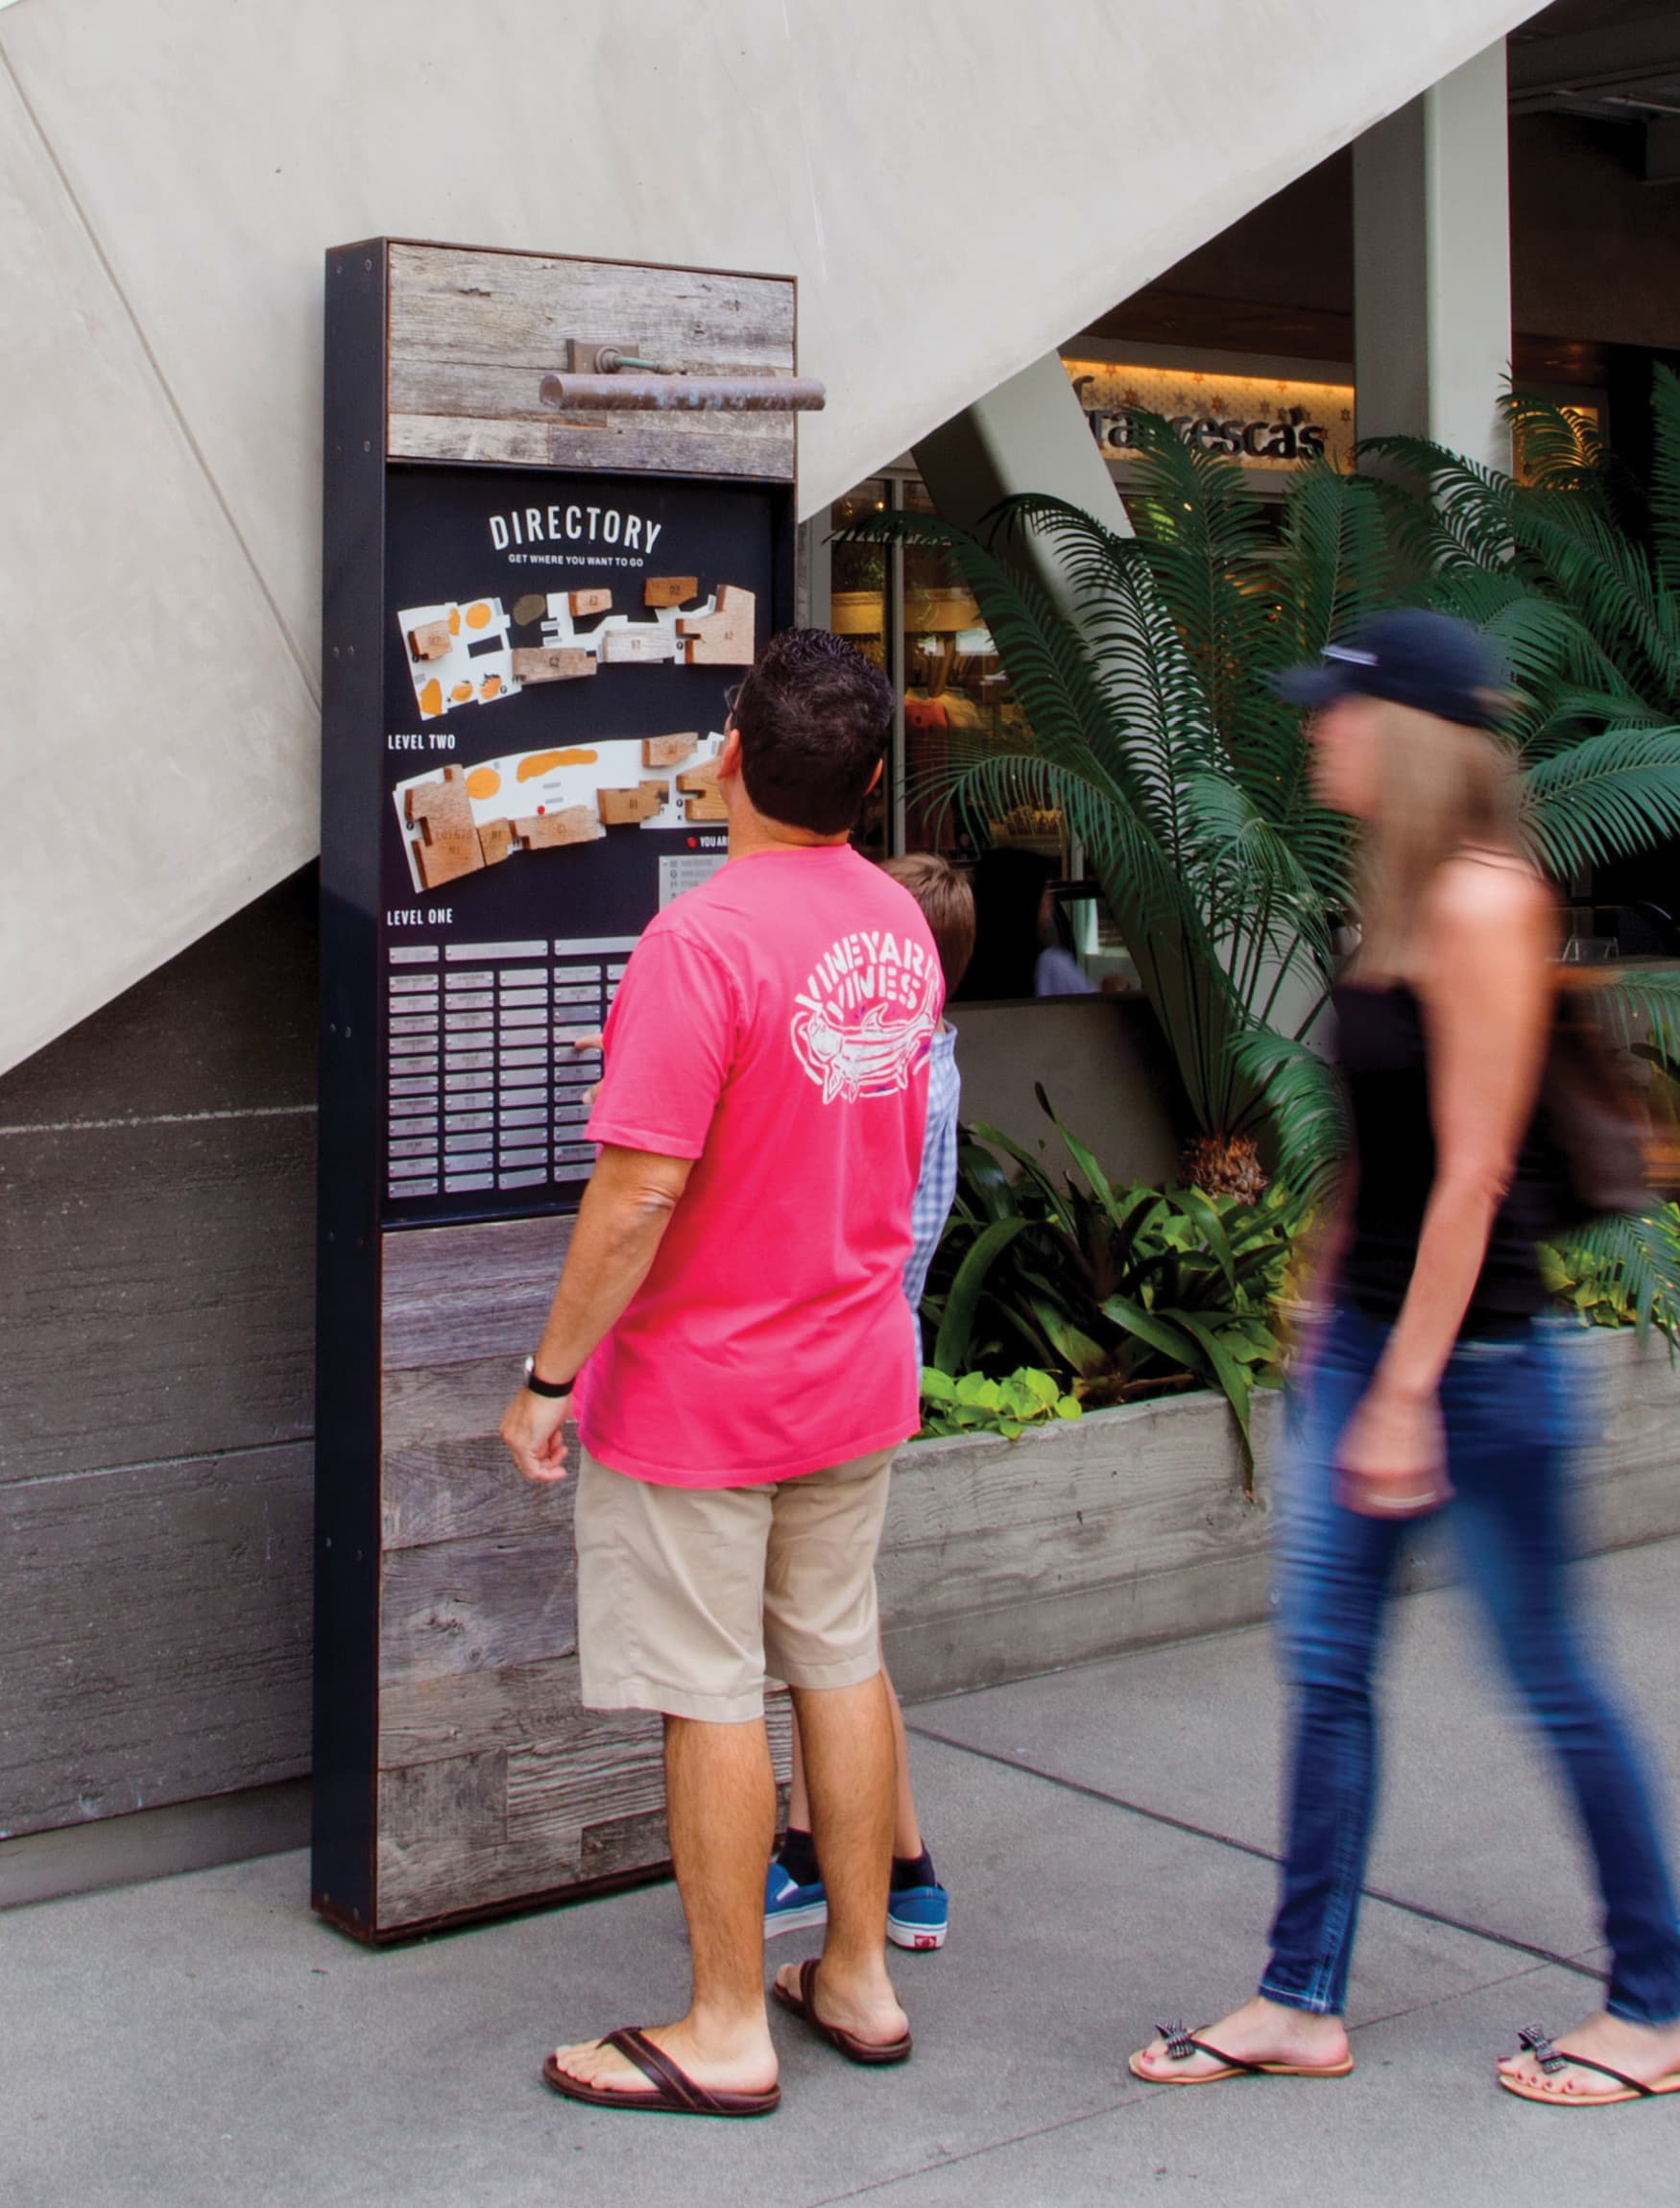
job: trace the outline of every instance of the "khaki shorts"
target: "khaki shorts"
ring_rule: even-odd
[[[582,1452],[577,1482],[578,1630],[583,1702],[591,1709],[646,1709],[711,1722],[745,1722],[762,1716],[767,1675],[796,1687],[819,1689],[859,1685],[881,1668],[875,1570],[894,1452],[890,1450],[782,1482],[713,1489],[668,1487],[620,1475]]]

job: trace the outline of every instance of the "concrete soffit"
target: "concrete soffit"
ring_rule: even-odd
[[[0,228],[16,272],[0,368],[0,446],[18,547],[0,613],[23,677],[5,738],[37,795],[0,905],[13,985],[0,1001],[0,1070],[38,1047],[307,859],[316,847],[321,263],[326,245],[376,233],[798,274],[804,368],[829,384],[830,409],[803,431],[803,503],[812,513],[1532,12],[1510,0],[1254,0],[1234,42],[1226,0],[1184,0],[1175,11],[1116,10],[1110,0],[1045,0],[1025,38],[1016,0],[977,0],[961,12],[856,0],[835,10],[775,0],[715,0],[666,41],[637,10],[478,0],[469,60],[443,0],[23,0],[0,13]]]

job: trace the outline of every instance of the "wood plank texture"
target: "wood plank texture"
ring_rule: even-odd
[[[313,1431],[315,925],[313,875],[291,880],[0,1081],[0,1479],[39,1477],[304,1439]]]
[[[695,373],[794,372],[794,284],[791,278],[738,276],[425,245],[394,245],[390,252],[389,450],[392,457],[794,480],[795,420],[791,414],[636,413],[557,415],[538,398],[541,377],[564,366],[568,340],[610,345]]]
[[[291,1779],[308,1770],[311,1596],[311,1449],[306,1443],[68,1477],[15,1482],[0,1492],[0,1838]]]
[[[1263,1612],[1267,1577],[1268,1472],[1280,1427],[1280,1399],[1263,1397],[1256,1404],[1257,1500],[1243,1494],[1240,1462],[1228,1411],[1214,1399],[1196,1396],[1130,1406],[1014,1444],[983,1438],[919,1444],[899,1453],[878,1571],[889,1666],[902,1693],[929,1694],[1044,1669],[1186,1630],[1216,1630]]]
[[[382,1572],[380,1613],[380,1669],[382,1681],[426,1676],[448,1670],[493,1670],[523,1663],[548,1661],[575,1650],[576,1611],[573,1546],[569,1530],[527,1536],[492,1536],[388,1551]]]
[[[379,1822],[381,1836],[400,1849],[429,1841],[445,1832],[462,1847],[476,1850],[502,1846],[507,1836],[508,1759],[502,1752],[476,1753],[384,1772],[379,1776]]]
[[[316,1011],[316,886],[312,868],[282,884],[0,1080],[0,1829],[40,1833],[294,1780],[308,1769]]]
[[[523,1356],[532,1350],[546,1318],[572,1229],[569,1217],[542,1217],[386,1235],[383,1244],[385,1371],[452,1365],[492,1356]]]
[[[564,1242],[564,1222],[531,1221],[388,1236],[378,1910],[385,1931],[518,1902],[665,1860],[659,1719],[643,1713],[589,1714],[578,1701],[570,1483],[531,1490],[512,1475],[494,1428],[544,1312]],[[1283,1429],[1279,1397],[1256,1402],[1257,1494],[1245,1496],[1232,1419],[1221,1402],[1195,1395],[1134,1405],[1007,1443],[984,1437],[914,1445],[898,1458],[879,1569],[887,1654],[900,1691],[914,1696],[975,1686],[1265,1615],[1273,1471]],[[1580,1397],[1604,1389],[1612,1409],[1607,1444],[1588,1465],[1589,1501],[1600,1544],[1680,1531],[1672,1440],[1680,1380],[1663,1355],[1632,1340],[1581,1337]],[[1404,1554],[1402,1583],[1424,1585],[1446,1571],[1438,1548]],[[785,1770],[786,1700],[770,1705],[779,1770]]]
[[[501,1414],[523,1380],[522,1359],[505,1356],[454,1366],[389,1372],[384,1379],[383,1537],[387,1550],[487,1535],[518,1536],[570,1530],[573,1493],[569,1483],[533,1484],[520,1478],[498,1433]],[[576,1469],[575,1428],[568,1428],[568,1464]]]
[[[44,1128],[0,1141],[0,1483],[121,1464],[191,1459],[224,1450],[307,1439],[313,1429],[314,1113],[307,1111],[182,1120],[149,1117],[98,1126]]]
[[[496,1432],[503,1408],[521,1379],[524,1349],[537,1338],[563,1258],[570,1222],[550,1218],[388,1235],[384,1243],[385,1351],[382,1417],[382,1543],[375,1852],[377,1929],[383,1932],[560,1891],[581,1883],[662,1864],[666,1858],[660,1719],[650,1712],[588,1713],[579,1701],[571,1481],[534,1487],[517,1477]],[[785,1695],[772,1698],[769,1726],[778,1775],[787,1774],[790,1722]]]
[[[664,1807],[661,1721],[652,1713],[580,1714],[569,1736],[506,1754],[483,1752],[380,1774],[381,1825],[376,1856],[379,1925],[394,1928],[554,1893],[582,1883],[662,1866],[670,1855]],[[788,1770],[790,1714],[786,1696],[772,1696],[766,1712],[773,1762],[781,1785]]]

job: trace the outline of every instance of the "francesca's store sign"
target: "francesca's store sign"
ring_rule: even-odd
[[[1104,458],[1123,461],[1135,448],[1131,418],[1143,411],[1165,417],[1187,444],[1211,454],[1231,458],[1259,472],[1284,471],[1312,458],[1325,458],[1339,466],[1350,467],[1356,436],[1352,385],[1068,358],[1064,363]]]

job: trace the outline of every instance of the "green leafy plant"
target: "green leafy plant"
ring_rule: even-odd
[[[1065,1389],[1054,1374],[1024,1366],[997,1380],[974,1371],[954,1378],[936,1367],[924,1367],[922,1377],[923,1425],[920,1437],[991,1431],[1015,1442],[1027,1427],[1080,1419],[1083,1407],[1076,1396]]]
[[[1557,1303],[1584,1323],[1596,1326],[1655,1328],[1674,1346],[1680,1343],[1680,1298],[1674,1284],[1680,1277],[1680,1208],[1669,1202],[1648,1215],[1602,1220],[1539,1250],[1546,1284]]]
[[[1251,1204],[1190,1188],[1114,1187],[1089,1148],[1062,1125],[1041,1088],[1038,1101],[1055,1127],[1072,1169],[1060,1176],[996,1128],[975,1126],[960,1149],[957,1198],[931,1274],[922,1312],[935,1369],[960,1384],[965,1375],[999,1379],[1030,1360],[1089,1407],[1202,1384],[1225,1396],[1236,1420],[1246,1465],[1251,1468],[1250,1409],[1254,1388],[1279,1384],[1278,1299],[1302,1207],[1277,1187]]]

